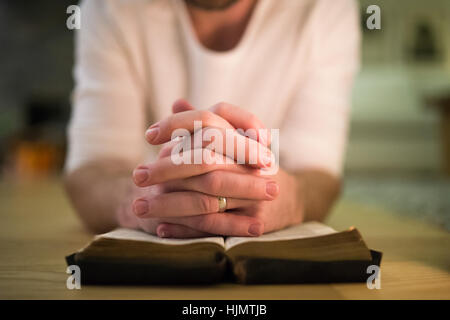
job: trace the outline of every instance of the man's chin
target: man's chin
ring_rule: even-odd
[[[238,1],[240,0],[185,0],[187,4],[200,9],[207,10],[223,10],[228,8]]]

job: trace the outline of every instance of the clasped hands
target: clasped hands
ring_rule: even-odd
[[[153,145],[165,144],[160,151],[158,161],[138,166],[133,173],[133,179],[136,186],[132,194],[132,212],[137,218],[137,227],[147,232],[166,238],[185,238],[221,235],[226,236],[256,236],[302,222],[303,218],[296,179],[280,168],[275,175],[260,175],[260,169],[268,166],[273,159],[267,146],[269,142],[262,138],[256,141],[249,141],[250,137],[240,136],[235,140],[236,150],[241,142],[246,149],[245,159],[238,162],[236,158],[225,162],[225,157],[229,157],[224,146],[222,154],[217,154],[217,150],[212,151],[203,146],[203,154],[215,157],[224,157],[223,161],[210,163],[175,164],[171,157],[173,149],[179,141],[171,141],[172,132],[177,129],[184,129],[194,133],[194,121],[202,121],[203,128],[214,128],[221,130],[242,128],[243,130],[264,128],[261,122],[252,114],[238,107],[223,103],[216,104],[208,110],[197,110],[184,100],[177,100],[173,106],[173,115],[154,124],[147,130],[145,135],[147,142]],[[249,162],[249,148],[257,146],[266,152],[258,152],[255,164]],[[227,212],[219,212],[218,196],[227,198]]]

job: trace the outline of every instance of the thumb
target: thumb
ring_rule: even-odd
[[[175,101],[172,106],[172,112],[174,113],[178,113],[186,111],[194,110],[195,108],[184,99],[179,99]]]

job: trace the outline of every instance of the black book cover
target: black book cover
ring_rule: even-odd
[[[370,275],[367,271],[368,266],[373,265],[380,266],[382,253],[377,251],[371,250],[372,259],[367,261],[360,260],[338,261],[330,261],[326,262],[294,260],[250,258],[238,258],[232,263],[225,254],[218,253],[214,264],[184,266],[179,264],[158,264],[116,261],[112,260],[105,261],[92,259],[78,261],[76,253],[66,257],[67,265],[79,265],[81,272],[81,284],[88,284],[132,285],[159,284],[171,285],[204,284],[209,284],[232,281],[244,284],[285,284],[308,283],[357,282],[365,282]]]

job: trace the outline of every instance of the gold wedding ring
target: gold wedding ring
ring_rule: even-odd
[[[227,199],[224,197],[220,197],[219,195],[218,199],[219,207],[219,212],[221,212],[221,213],[226,211],[227,207]]]

